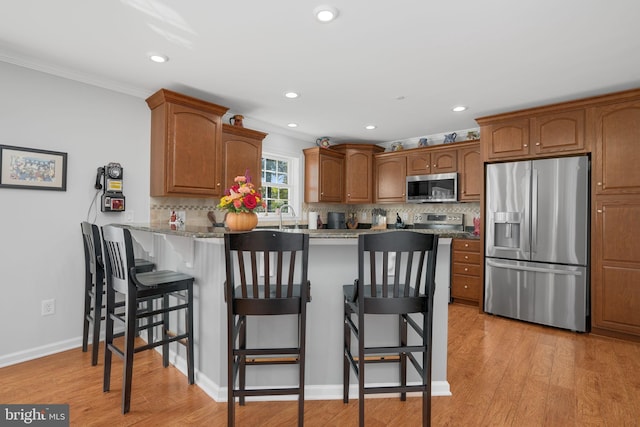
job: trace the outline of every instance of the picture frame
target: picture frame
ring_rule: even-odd
[[[0,188],[30,189],[41,190],[66,191],[67,177],[67,153],[61,152],[5,145],[0,145]]]

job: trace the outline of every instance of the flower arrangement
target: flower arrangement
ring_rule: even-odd
[[[225,195],[221,197],[220,202],[217,207],[234,213],[245,212],[253,212],[259,208],[266,208],[266,204],[261,195],[255,188],[248,174],[244,176],[238,176],[234,178],[234,184],[232,187],[225,191]]]

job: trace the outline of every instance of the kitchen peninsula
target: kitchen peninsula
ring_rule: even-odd
[[[186,226],[173,229],[168,225],[150,225],[126,224],[137,243],[138,256],[151,258],[160,269],[173,269],[193,275],[196,279],[194,290],[195,351],[196,383],[216,401],[226,401],[226,309],[223,286],[225,278],[223,237],[225,232],[224,228]],[[362,233],[385,232],[362,229],[350,230],[317,230],[295,229],[287,232],[304,232],[310,234],[309,273],[312,300],[308,306],[307,329],[307,362],[306,394],[308,399],[340,399],[342,395],[342,285],[352,283],[357,274],[357,236]],[[434,395],[451,395],[447,379],[447,338],[451,248],[451,238],[467,236],[461,232],[445,232],[440,235],[437,260],[434,308],[432,391]],[[285,342],[295,338],[294,323],[280,317],[260,319],[260,324],[250,329],[255,334],[247,338],[259,344],[263,336]],[[253,378],[251,369],[247,371],[248,383],[260,386],[289,385],[297,382],[297,374],[287,366],[274,366],[268,374]],[[371,370],[366,381],[382,383],[396,381],[396,366],[380,366],[379,370]],[[387,319],[370,318],[370,331],[377,331],[381,336],[392,337],[397,334],[397,325]],[[182,370],[186,369],[184,349],[178,345],[177,352],[171,354],[172,363]],[[352,394],[357,397],[357,382],[351,381]],[[415,230],[423,232],[433,232],[433,230]],[[274,331],[278,331],[278,337],[273,337]]]

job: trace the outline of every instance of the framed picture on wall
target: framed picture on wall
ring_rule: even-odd
[[[0,145],[0,187],[11,188],[66,191],[67,153],[4,145]]]

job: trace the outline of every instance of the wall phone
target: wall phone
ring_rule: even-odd
[[[103,193],[101,197],[101,212],[120,212],[125,211],[125,197],[123,193],[123,171],[122,166],[118,163],[112,162],[103,167],[98,167],[97,171],[95,187],[97,190],[103,189]]]

